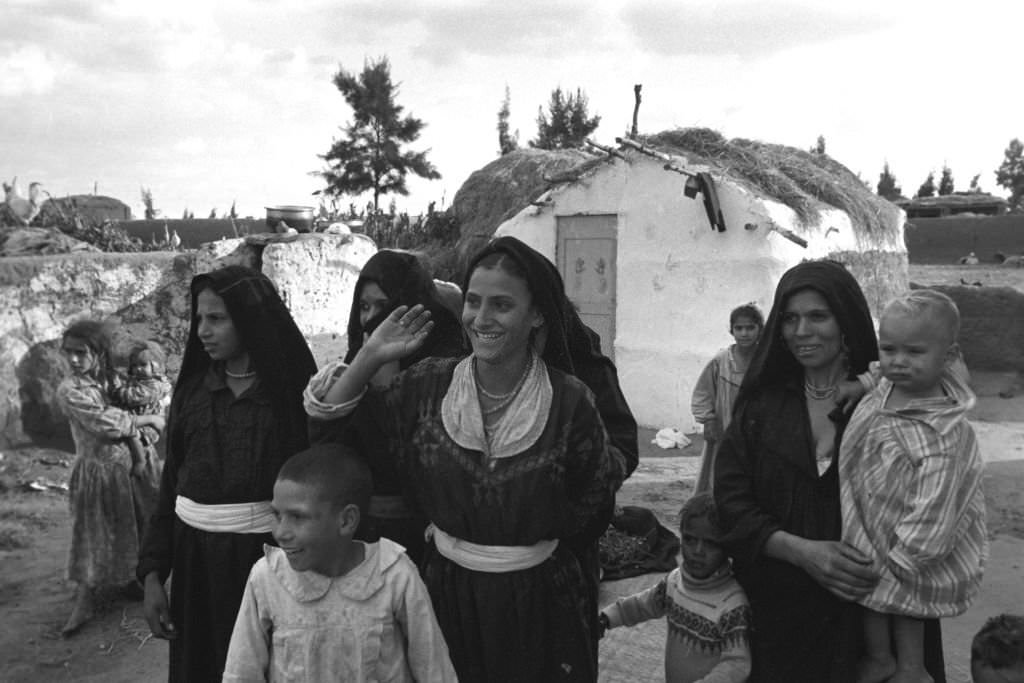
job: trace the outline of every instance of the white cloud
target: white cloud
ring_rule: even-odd
[[[16,48],[0,56],[0,97],[14,97],[28,94],[37,95],[45,93],[52,89],[56,81],[59,68],[57,61],[45,50],[39,46],[29,45]]]
[[[174,145],[174,151],[181,154],[196,156],[203,154],[207,150],[207,146],[205,142],[202,138],[193,136],[181,140]]]

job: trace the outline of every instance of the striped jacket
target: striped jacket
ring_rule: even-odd
[[[947,372],[943,378],[944,398],[914,400],[896,411],[884,407],[893,385],[885,379],[857,405],[843,439],[839,462],[843,540],[873,558],[881,577],[874,591],[860,602],[873,611],[924,618],[948,617],[964,612],[978,593],[988,549],[981,478],[983,466],[974,431],[965,414],[974,405],[975,397],[960,374]]]

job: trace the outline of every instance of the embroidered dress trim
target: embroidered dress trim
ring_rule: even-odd
[[[454,369],[451,383],[442,401],[441,414],[443,424],[450,437],[462,448],[483,452],[489,459],[507,458],[527,450],[535,444],[543,432],[550,412],[553,393],[546,365],[534,354],[532,365],[522,387],[495,425],[485,433],[484,423],[471,356],[460,361]]]
[[[186,497],[180,495],[176,497],[175,512],[181,521],[198,530],[216,533],[271,533],[275,520],[269,501],[262,501],[250,503],[207,505],[197,503]]]
[[[430,523],[426,532],[427,539],[432,539],[441,555],[461,566],[472,571],[491,573],[504,573],[532,568],[544,562],[553,554],[559,543],[558,539],[541,541],[531,546],[505,546],[476,544],[451,536]]]

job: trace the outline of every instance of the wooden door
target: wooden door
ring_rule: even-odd
[[[614,360],[615,306],[616,302],[616,264],[617,218],[614,214],[604,215],[557,216],[557,265],[565,284],[567,296],[576,307],[582,320],[600,336],[602,353]]]

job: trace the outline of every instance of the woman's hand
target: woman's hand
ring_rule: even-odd
[[[170,616],[166,592],[156,572],[151,572],[145,577],[144,592],[144,615],[154,637],[165,639],[173,639],[177,637],[177,632]]]
[[[871,560],[855,548],[844,543],[836,541],[817,541],[804,539],[801,545],[799,566],[805,571],[818,583],[837,596],[845,600],[854,601],[867,595],[879,581],[878,573],[873,569]]]
[[[414,352],[425,342],[433,326],[429,312],[421,304],[410,308],[406,306],[399,306],[379,324],[366,341],[361,351],[372,355],[380,365],[398,360]]]

